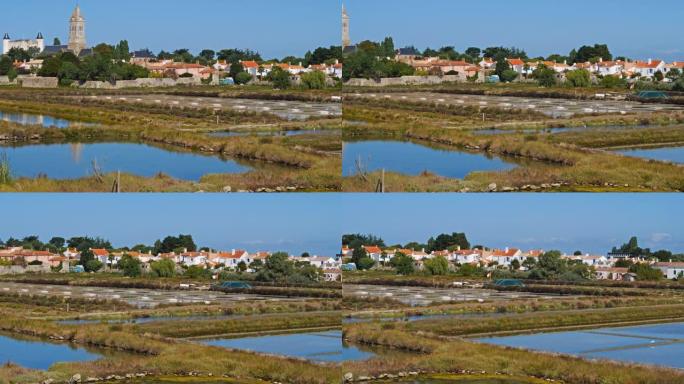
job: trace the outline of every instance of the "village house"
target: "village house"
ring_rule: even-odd
[[[347,258],[352,256],[353,250],[347,246],[345,244],[341,249],[340,256],[343,258]]]
[[[336,259],[332,257],[318,256],[314,256],[306,258],[302,258],[302,261],[307,261],[312,265],[317,268],[324,269],[328,269],[335,268],[339,267],[339,263]]]
[[[381,262],[381,260],[383,252],[380,248],[381,247],[373,246],[363,246],[363,248],[366,252],[367,256],[371,258],[376,262]]]
[[[671,280],[678,279],[684,277],[684,262],[658,262],[653,265],[654,268],[660,269],[663,274],[666,278]]]
[[[451,251],[448,257],[448,260],[456,264],[479,264],[481,259],[482,253],[478,250],[459,250]]]
[[[497,265],[509,267],[514,260],[516,260],[521,264],[525,259],[520,249],[506,247],[505,249],[501,250],[493,250],[491,255],[488,257],[487,261],[490,263],[496,263]]]
[[[633,72],[643,77],[652,77],[658,72],[665,73],[666,71],[665,63],[660,60],[654,60],[650,59],[646,62],[640,61],[635,62],[635,66]]]
[[[604,267],[597,267],[595,270],[595,277],[600,280],[616,280],[614,281],[628,280],[630,279],[629,275],[630,275],[628,268]]]
[[[96,249],[90,248],[90,250],[93,254],[96,260],[100,261],[103,265],[107,265],[110,264],[109,258],[110,254],[110,252],[105,249]],[[118,261],[118,259],[116,259],[111,262],[112,265],[116,265]]]
[[[518,58],[509,58],[507,60],[512,70],[518,73],[523,74],[531,74],[531,73],[530,69],[525,70],[526,64],[522,59]]]

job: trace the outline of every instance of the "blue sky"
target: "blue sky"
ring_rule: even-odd
[[[257,2],[230,0],[195,0],[187,2],[162,0],[79,0],[81,7],[87,22],[86,29],[89,45],[103,42],[114,43],[127,38],[132,49],[150,48],[155,52],[164,49],[188,48],[196,52],[205,48],[217,50],[223,48],[249,48],[260,52],[265,58],[303,55],[308,50],[321,46],[340,45],[340,3],[336,0],[261,0]],[[0,14],[0,33],[8,32],[12,38],[33,38],[41,31],[50,44],[56,35],[65,43],[68,39],[68,20],[77,0],[22,0],[3,2]]]
[[[431,236],[442,233],[465,232],[472,244],[481,244],[491,247],[506,247],[557,249],[568,252],[579,250],[586,252],[605,253],[614,245],[621,245],[633,235],[639,236],[640,246],[684,252],[684,226],[681,219],[684,215],[684,196],[676,194],[425,194],[393,194],[384,196],[372,195],[350,195],[345,204],[350,207],[344,215],[344,233],[371,233],[382,237],[388,245],[413,241],[425,241]]]
[[[0,204],[5,219],[0,221],[0,239],[38,234],[44,241],[55,235],[67,237],[83,235],[106,237],[116,246],[150,243],[168,234],[191,233],[199,245],[222,249],[243,248],[250,250],[283,250],[296,254],[306,251],[326,255],[336,255],[343,233],[371,233],[382,236],[388,244],[421,241],[439,233],[465,232],[472,244],[482,244],[493,247],[539,248],[604,253],[613,246],[625,243],[632,234],[638,236],[642,246],[684,252],[684,226],[680,224],[684,213],[684,196],[676,194],[346,194],[305,193],[283,195],[229,194],[0,194]]]
[[[579,0],[568,2],[541,0],[499,0],[477,1],[447,0],[345,0],[351,19],[352,41],[379,40],[389,35],[393,36],[397,46],[414,45],[421,49],[428,47],[454,46],[461,52],[470,46],[482,47],[495,46],[515,46],[523,48],[532,56],[547,56],[552,53],[567,54],[572,48],[597,43],[607,43],[614,54],[643,59],[659,57],[669,61],[684,60],[684,48],[682,37],[681,18],[684,13],[684,3],[680,0],[661,0],[654,3],[646,3],[636,0]]]
[[[45,242],[53,236],[70,237],[84,235],[102,237],[111,240],[114,246],[132,246],[139,243],[149,244],[167,235],[192,234],[197,245],[221,249],[233,249],[287,251],[293,254],[300,254],[305,251],[322,255],[333,256],[338,253],[341,242],[340,230],[334,216],[329,215],[329,207],[338,207],[339,195],[321,194],[258,195],[190,194],[0,194],[0,205],[5,219],[0,221],[0,239],[5,240],[9,237],[23,238],[28,235],[39,235]]]

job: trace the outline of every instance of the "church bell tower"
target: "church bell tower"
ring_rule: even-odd
[[[350,31],[350,19],[346,11],[344,4],[342,6],[342,46],[343,48],[351,46]]]
[[[80,6],[77,5],[72,14],[70,20],[70,27],[68,49],[78,56],[86,47],[85,20],[81,13]]]

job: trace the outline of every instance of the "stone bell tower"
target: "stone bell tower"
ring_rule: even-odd
[[[351,46],[350,31],[350,19],[346,11],[344,4],[342,6],[342,46],[343,48]]]
[[[78,56],[86,47],[85,20],[81,13],[80,6],[77,5],[72,14],[70,20],[70,29],[69,36],[68,49]]]

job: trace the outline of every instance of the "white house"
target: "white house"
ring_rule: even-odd
[[[478,264],[481,260],[481,253],[476,250],[456,250],[451,252],[448,258],[448,260],[454,263],[461,264]]]
[[[375,262],[381,262],[382,254],[383,253],[380,247],[374,246],[363,246],[363,248],[366,252],[368,257],[372,258]]]
[[[666,67],[664,61],[660,60],[654,60],[650,59],[646,62],[640,61],[635,62],[634,69],[633,68],[634,73],[640,74],[643,77],[652,77],[659,71],[665,74],[666,72]]]
[[[603,61],[603,59],[599,59],[601,60],[596,64],[596,73],[601,76],[617,76],[622,75],[625,68],[624,62],[620,61]]]
[[[681,276],[684,276],[684,262],[659,262],[655,264],[654,263],[654,267],[660,269],[665,277],[672,280],[677,279]]]
[[[110,253],[110,252],[105,249],[92,249],[91,247],[90,251],[92,252],[95,257],[95,259],[106,265],[110,263],[109,259]],[[118,261],[115,256],[114,259],[111,263],[112,265],[116,265]]]
[[[306,258],[301,258],[301,261],[308,261],[311,265],[321,269],[330,269],[339,267],[339,264],[336,259],[332,257],[318,256],[314,256]]]
[[[499,265],[504,266],[510,266],[513,260],[517,260],[521,265],[525,258],[520,249],[506,247],[504,250],[494,250],[488,258],[488,262],[495,262]]]

